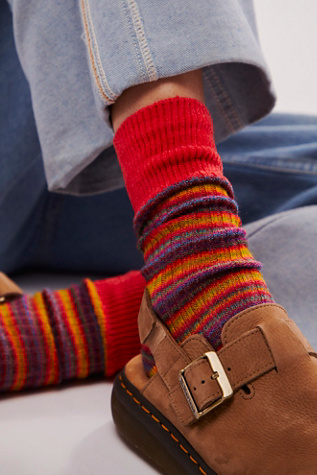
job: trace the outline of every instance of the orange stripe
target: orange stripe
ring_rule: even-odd
[[[152,233],[148,236],[144,245],[145,259],[146,259],[148,255],[156,249],[164,245],[164,241],[172,238],[175,233],[179,232],[185,234],[188,229],[197,230],[201,228],[210,228],[210,234],[217,228],[226,228],[230,227],[235,228],[240,226],[241,224],[240,218],[232,214],[223,214],[225,213],[208,215],[204,212],[204,216],[195,215],[195,218],[189,218],[186,216],[169,222],[152,231]]]
[[[223,196],[228,197],[228,194],[224,187],[218,184],[207,183],[203,184],[193,185],[188,188],[178,191],[167,199],[163,200],[163,202],[156,207],[158,212],[163,209],[165,209],[174,205],[179,201],[181,202],[188,198],[197,197],[198,195],[219,196]]]
[[[93,282],[89,279],[85,279],[85,283],[87,287],[89,294],[100,329],[101,334],[103,343],[104,356],[105,368],[105,372],[108,371],[107,348],[107,343],[106,320],[106,316],[103,309],[103,305],[95,286]]]
[[[9,305],[4,305],[1,309],[3,320],[7,331],[10,337],[15,354],[16,358],[16,365],[17,365],[15,378],[10,389],[13,390],[19,390],[24,386],[26,378],[27,372],[27,358],[23,341],[19,332],[19,328],[15,321],[14,316],[12,313]]]
[[[160,286],[160,282],[164,282],[164,288],[170,285],[174,282],[178,282],[178,286],[181,279],[183,279],[195,270],[202,271],[204,268],[219,265],[224,262],[231,262],[237,260],[250,260],[254,258],[246,246],[242,245],[237,248],[236,246],[219,251],[219,249],[202,253],[195,255],[191,255],[185,258],[181,258],[173,262],[173,264],[167,267],[156,275],[148,282],[147,286],[152,297],[154,293],[161,292]]]
[[[185,327],[189,323],[191,319],[198,319],[197,314],[198,309],[202,313],[205,307],[210,307],[212,313],[216,315],[219,311],[219,309],[223,304],[223,294],[226,295],[236,289],[239,295],[242,293],[239,287],[253,282],[256,286],[259,282],[263,283],[264,288],[267,288],[260,272],[256,270],[242,269],[244,270],[239,270],[239,276],[238,278],[232,274],[216,280],[215,282],[211,284],[172,316],[172,318],[168,320],[168,325],[174,327],[178,332],[186,319]],[[225,306],[230,306],[230,300],[236,298],[232,295],[231,299],[225,298]],[[196,312],[192,311],[196,308]]]

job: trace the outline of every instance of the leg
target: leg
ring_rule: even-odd
[[[112,110],[114,127],[117,131],[114,142],[122,165],[128,191],[136,213],[135,222],[140,248],[144,251],[145,265],[143,271],[154,308],[167,325],[171,333],[180,344],[191,334],[202,332],[215,348],[219,348],[221,330],[225,323],[238,312],[255,305],[273,301],[259,271],[259,265],[248,250],[244,232],[237,214],[237,206],[233,198],[231,186],[223,176],[220,158],[216,153],[212,139],[212,126],[207,110],[197,98],[204,98],[200,71],[162,83],[132,88]],[[162,100],[152,105],[157,98]],[[124,123],[119,121],[126,116]],[[145,104],[145,108],[137,109]]]
[[[316,435],[317,366],[314,351],[281,307],[275,305],[259,271],[259,265],[248,250],[230,185],[223,175],[221,163],[212,139],[212,128],[203,104],[193,99],[173,95],[138,110],[117,125],[114,142],[135,213],[135,226],[145,259],[145,266],[142,271],[147,281],[147,292],[141,305],[139,321],[141,342],[143,346],[143,366],[140,358],[133,359],[116,381],[113,394],[113,415],[120,432],[146,455],[157,462],[165,473],[220,473],[227,474],[274,470],[280,473],[313,473],[316,462],[312,432]],[[302,400],[308,378],[310,382],[307,406],[303,407]],[[289,431],[285,422],[295,411],[297,415]],[[277,453],[269,453],[272,440],[275,447],[288,446]],[[300,364],[294,385],[294,355]],[[268,406],[273,417],[267,417]],[[248,430],[240,423],[246,421]],[[251,444],[256,439],[257,448]]]
[[[123,121],[138,110],[153,103],[163,99],[170,98],[178,96],[183,97],[189,97],[204,102],[204,96],[202,76],[202,70],[199,69],[177,76],[161,79],[157,81],[143,84],[126,89],[111,107],[111,114],[114,131],[116,131]]]
[[[207,107],[211,110],[215,120],[217,140],[220,140],[269,112],[274,103],[269,77],[258,43],[251,0],[230,0],[226,2],[203,0],[193,8],[192,0],[183,0],[182,4],[165,1],[150,5],[147,0],[112,2],[86,1],[55,4],[54,0],[39,3],[34,0],[10,0],[14,19],[15,37],[19,58],[31,88],[32,100],[49,188],[53,190],[81,194],[98,192],[123,185],[112,147],[113,132],[109,119],[109,108],[128,88],[202,68]],[[104,150],[104,160],[95,159]]]

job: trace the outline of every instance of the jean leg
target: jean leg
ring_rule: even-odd
[[[47,195],[39,142],[37,136],[32,110],[31,99],[28,86],[16,55],[12,31],[11,19],[6,2],[0,2],[0,82],[1,86],[0,129],[0,163],[1,167],[0,180],[0,270],[7,272],[13,272],[29,266],[38,244],[42,210],[46,200]]]
[[[50,193],[50,199],[45,227],[41,242],[41,251],[34,262],[37,268],[49,269],[56,271],[76,271],[89,274],[99,272],[106,276],[121,274],[133,269],[140,269],[143,264],[143,257],[136,247],[136,238],[132,227],[133,213],[125,188],[90,197],[76,197]]]
[[[113,274],[122,273],[133,268],[140,268],[142,264],[141,254],[136,250],[136,243],[132,227],[133,212],[124,189],[91,197],[80,198],[47,192],[41,151],[34,119],[29,87],[21,68],[16,52],[13,38],[11,18],[6,2],[0,2],[0,82],[1,86],[0,131],[0,270],[10,273],[27,268],[66,271],[101,272],[105,274]]]
[[[180,2],[137,0],[69,0],[65,2],[29,0],[10,0],[13,14],[16,45],[20,60],[31,87],[33,106],[50,190],[78,194],[90,194],[121,187],[122,179],[112,147],[113,132],[109,118],[109,107],[125,89],[146,82],[173,76],[204,67],[203,77],[207,106],[213,114],[216,142],[263,116],[272,109],[274,102],[271,82],[258,40],[252,0],[202,0],[193,4],[192,0],[184,0]],[[96,159],[104,150],[104,160],[100,163]],[[108,170],[104,174],[105,162]]]
[[[317,348],[317,327],[316,312],[317,296],[316,292],[317,284],[317,256],[316,252],[317,232],[317,206],[313,205],[283,212],[246,225],[250,247],[256,258],[262,262],[264,276],[275,301],[285,307],[290,316],[298,325],[313,346]]]
[[[8,272],[27,267],[114,274],[141,267],[142,259],[135,247],[135,239],[132,228],[133,213],[124,189],[91,197],[80,198],[56,194],[47,192],[40,147],[35,126],[29,89],[15,52],[10,18],[1,9],[0,47],[2,107],[0,111],[0,155],[2,171],[0,178],[0,268]],[[316,203],[316,142],[317,119],[310,117],[273,115],[220,144],[219,150],[223,158],[225,171],[234,186],[244,221],[249,222],[286,209]]]
[[[223,159],[225,173],[232,183],[238,200],[244,223],[249,223],[276,213],[317,203],[317,118],[309,116],[273,114],[262,121],[245,129],[221,144],[218,149]],[[89,198],[66,197],[57,229],[62,230],[68,227],[70,231],[57,233],[54,248],[54,259],[50,265],[64,266],[71,253],[66,252],[72,247],[71,228],[76,229],[76,240],[77,250],[73,249],[73,254],[69,262],[70,266],[82,265],[89,270],[89,263],[95,262],[94,249],[98,252],[109,265],[107,269],[110,273],[127,271],[130,265],[135,268],[142,266],[140,256],[135,250],[135,238],[132,231],[132,212],[125,191],[122,190]],[[106,254],[103,244],[111,250],[112,262]],[[117,259],[125,249],[124,262]],[[78,260],[77,251],[83,256]],[[60,262],[57,255],[60,251]],[[105,267],[98,267],[102,271]]]

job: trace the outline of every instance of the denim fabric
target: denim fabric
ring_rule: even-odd
[[[25,83],[21,82],[20,88],[7,87],[4,92],[7,98],[14,96],[17,107],[12,111],[9,106],[0,109],[0,121],[4,126],[0,132],[0,154],[5,157],[0,178],[0,269],[9,272],[30,268],[64,271],[78,271],[88,273],[99,272],[105,275],[116,275],[142,266],[142,256],[136,249],[136,241],[132,227],[133,213],[125,188],[89,197],[74,197],[47,191],[41,155],[32,113],[31,103]],[[317,205],[317,117],[273,114],[260,122],[249,127],[223,142],[218,148],[223,158],[225,173],[232,183],[237,197],[244,224],[254,222],[247,226],[257,226],[260,218],[285,210],[310,205]],[[303,234],[296,232],[295,247],[305,244],[311,253],[315,252],[315,241],[311,239],[317,228],[317,218],[310,221],[310,234],[304,229]],[[291,257],[297,263],[299,275],[305,270],[299,253]],[[265,248],[267,235],[256,248],[256,257],[262,260],[261,247]],[[287,261],[288,256],[284,247],[277,247]],[[316,206],[311,206],[311,213],[316,214]],[[306,207],[299,211],[307,214]],[[294,231],[297,221],[293,220]],[[271,268],[274,276],[274,264]]]
[[[9,272],[30,268],[64,271],[99,272],[105,275],[115,275],[142,266],[142,257],[135,247],[135,239],[132,227],[133,214],[126,192],[122,189],[94,196],[81,198],[47,192],[40,145],[33,114],[30,92],[15,52],[9,13],[6,3],[2,1],[0,20],[0,82],[1,86],[0,131],[0,157],[1,161],[0,190],[0,269]],[[271,280],[278,274],[265,246],[269,237],[263,230],[271,229],[274,222],[278,233],[283,233],[284,227],[279,232],[278,226],[285,216],[295,216],[292,220],[293,232],[287,227],[283,240],[280,234],[272,234],[271,247],[277,243],[284,243],[277,247],[286,273],[293,274],[295,269],[288,270],[287,259],[291,260],[297,268],[298,279],[308,269],[301,259],[303,245],[306,249],[306,256],[315,253],[316,206],[304,208],[268,218],[269,227],[259,219],[279,212],[317,203],[317,117],[274,114],[221,143],[218,147],[223,159],[225,172],[233,184],[238,200],[243,220],[251,230],[258,229],[249,236],[257,258],[264,262],[264,272]],[[279,289],[287,296],[282,275],[274,286],[274,296],[283,303]],[[305,288],[310,290],[312,303],[316,292],[307,285],[307,281],[315,282],[315,267],[310,266]],[[285,235],[292,236],[292,254],[284,245]],[[92,173],[89,180],[96,180],[96,175]],[[298,232],[304,230],[304,237]]]
[[[48,192],[44,172],[41,151],[32,109],[32,103],[29,88],[19,64],[14,45],[9,11],[6,2],[2,2],[0,20],[0,82],[1,86],[0,131],[0,158],[1,162],[0,187],[0,269],[9,272],[29,268],[37,268],[64,271],[100,272],[107,276],[122,273],[133,268],[140,268],[142,264],[141,254],[135,248],[135,239],[132,227],[133,214],[126,192],[122,189],[90,197],[75,197]],[[268,215],[293,208],[317,203],[317,118],[274,114],[254,125],[249,127],[221,143],[218,148],[223,158],[225,173],[234,185],[244,223],[257,220]],[[92,173],[89,180],[96,180],[96,175]]]
[[[225,174],[234,185],[234,190],[238,200],[241,216],[244,224],[251,222],[272,214],[317,203],[317,117],[301,115],[273,114],[254,125],[245,129],[218,146],[218,150],[223,160]]]
[[[204,83],[207,105],[214,119],[216,140],[219,141],[268,113],[274,104],[269,75],[258,42],[252,0],[201,0],[193,4],[192,0],[173,1],[163,0],[107,0],[69,0],[65,2],[29,0],[11,0],[16,48],[31,90],[33,107],[49,189],[74,194],[89,194],[122,187],[122,177],[112,145],[113,132],[109,120],[109,106],[127,87],[204,67]],[[6,29],[11,20],[3,0],[0,7],[1,19]],[[15,82],[15,78],[12,74],[8,80]]]
[[[316,251],[317,235],[317,206],[309,206],[280,213],[257,221],[246,226],[250,247],[254,255],[263,263],[263,274],[275,301],[286,308],[289,315],[299,326],[314,348],[317,348],[317,321],[316,317],[317,295],[317,255]]]

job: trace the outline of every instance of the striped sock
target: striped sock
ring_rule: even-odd
[[[221,331],[225,323],[240,311],[261,303],[272,302],[272,298],[260,272],[261,265],[253,257],[247,246],[246,234],[242,227],[231,185],[223,175],[221,162],[214,145],[211,119],[205,106],[196,100],[184,98],[175,98],[158,102],[138,111],[127,119],[117,131],[114,141],[130,197],[136,213],[134,222],[140,248],[144,254],[145,264],[142,272],[146,280],[153,307],[160,318],[164,321],[175,340],[180,343],[193,333],[202,333],[217,350],[221,347]],[[147,347],[141,347],[145,369],[149,375],[155,373],[155,363]]]
[[[137,316],[145,284],[143,277],[135,270],[122,276],[93,282],[87,278],[79,285],[72,285],[69,289],[56,291],[44,290],[32,296],[24,295],[10,302],[0,305],[0,391],[15,390],[44,386],[75,378],[85,378],[91,374],[103,374],[108,377],[120,370],[130,358],[137,354],[140,348],[137,325]]]

